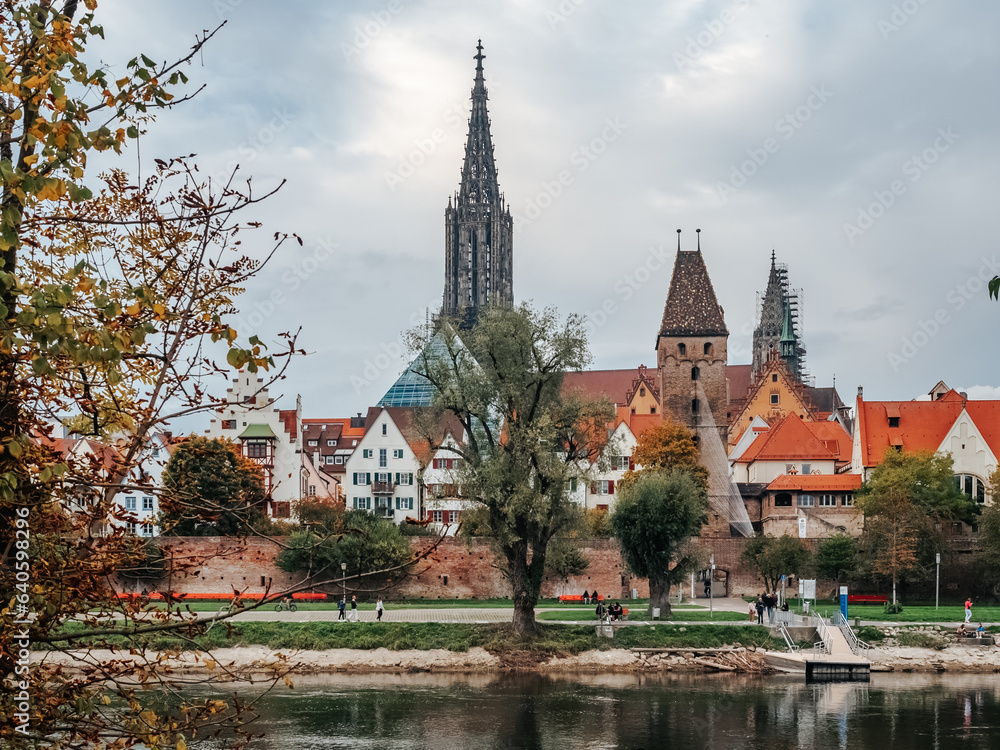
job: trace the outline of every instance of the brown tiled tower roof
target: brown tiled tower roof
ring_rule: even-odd
[[[723,311],[717,300],[701,251],[686,251],[678,250],[659,335],[664,336],[728,336]]]

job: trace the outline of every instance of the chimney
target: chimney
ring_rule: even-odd
[[[859,386],[857,392],[858,399],[859,398],[863,398],[863,386]]]

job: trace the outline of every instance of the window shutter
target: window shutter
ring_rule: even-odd
[[[590,491],[592,495],[594,495],[598,494],[597,487],[597,483],[596,481],[592,481]]]
[[[629,458],[628,465],[628,469],[629,471],[633,471],[635,470],[635,466],[634,461],[630,456]]]
[[[615,485],[615,484],[614,480],[609,480],[608,485],[608,494],[610,495],[614,495]]]

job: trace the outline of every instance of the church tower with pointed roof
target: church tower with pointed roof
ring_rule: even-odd
[[[728,333],[722,308],[718,302],[700,248],[700,230],[697,250],[681,251],[678,229],[678,250],[656,345],[660,382],[661,404],[680,422],[690,427],[711,426],[718,428],[721,439],[726,440],[728,418],[728,398],[726,376]]]
[[[753,334],[752,380],[756,380],[766,367],[771,358],[782,358],[794,379],[809,386],[810,379],[805,370],[805,349],[800,334],[801,291],[794,291],[789,288],[787,265],[776,263],[775,254],[772,250],[771,264],[767,286],[760,301],[759,318]]]
[[[513,305],[512,272],[512,244],[513,222],[510,211],[499,188],[487,106],[488,99],[483,70],[483,48],[480,41],[477,46],[475,78],[471,96],[472,106],[460,186],[446,210],[445,282],[442,311],[444,315],[459,319],[463,325],[471,324],[480,310],[492,305]]]

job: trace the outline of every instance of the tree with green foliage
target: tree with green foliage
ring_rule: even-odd
[[[535,608],[544,576],[549,542],[574,520],[575,506],[569,494],[570,479],[579,476],[580,466],[597,463],[607,442],[607,425],[613,415],[612,405],[562,393],[563,374],[582,369],[589,362],[584,319],[574,315],[561,322],[554,310],[537,311],[525,304],[515,308],[494,307],[481,311],[475,325],[459,334],[446,322],[432,332],[414,332],[415,370],[430,383],[435,393],[432,407],[421,430],[431,450],[445,449],[463,460],[457,477],[470,504],[485,508],[486,523],[511,586],[514,607],[512,625],[517,635],[536,631]],[[466,432],[460,445],[444,444],[437,426],[446,415],[458,420]]]
[[[184,536],[244,536],[252,532],[266,516],[263,476],[260,468],[243,456],[238,446],[228,440],[191,436],[174,447],[162,476],[161,514],[160,525],[165,535]]]
[[[741,556],[743,564],[760,575],[768,591],[778,591],[782,575],[799,576],[809,569],[812,559],[812,553],[800,539],[785,534],[780,537],[757,535],[748,539]]]
[[[643,471],[669,471],[675,469],[686,469],[700,482],[707,487],[708,481],[708,471],[700,462],[700,455],[692,432],[665,412],[660,423],[640,436],[631,456],[632,464],[638,468],[625,473],[620,484],[626,486],[637,479]]]
[[[983,581],[995,592],[1000,588],[1000,467],[990,475],[987,481],[987,490],[992,500],[992,504],[985,508],[980,517],[978,525],[979,531],[975,556],[976,564]]]
[[[815,566],[817,575],[823,578],[832,579],[838,583],[850,576],[857,566],[858,544],[855,538],[846,534],[838,534],[822,541],[817,548],[815,556]]]
[[[978,512],[976,504],[955,486],[952,455],[889,450],[856,495],[855,505],[864,514],[865,524],[861,540],[862,559],[876,576],[892,582],[892,604],[896,606],[898,584],[908,576],[926,577],[933,568],[934,550],[941,551],[943,543],[938,526],[960,522],[973,523]]]
[[[389,583],[384,577],[395,572],[412,557],[410,546],[397,525],[386,519],[382,519],[367,511],[350,509],[328,517],[326,525],[315,524],[306,531],[294,533],[275,561],[282,570],[292,573],[303,573],[312,578],[333,579],[330,584],[336,590],[338,583],[335,579],[341,576],[341,563],[346,564],[346,577],[354,579],[365,576],[370,582],[367,590],[373,590]],[[359,590],[355,584],[350,590]]]
[[[650,591],[649,616],[656,607],[667,617],[671,611],[669,593],[675,577],[687,571],[694,562],[693,556],[684,553],[691,538],[696,535],[707,521],[709,507],[706,489],[700,478],[688,470],[676,469],[669,471],[644,471],[621,491],[611,517],[612,528],[628,567],[636,576],[648,578]]]

